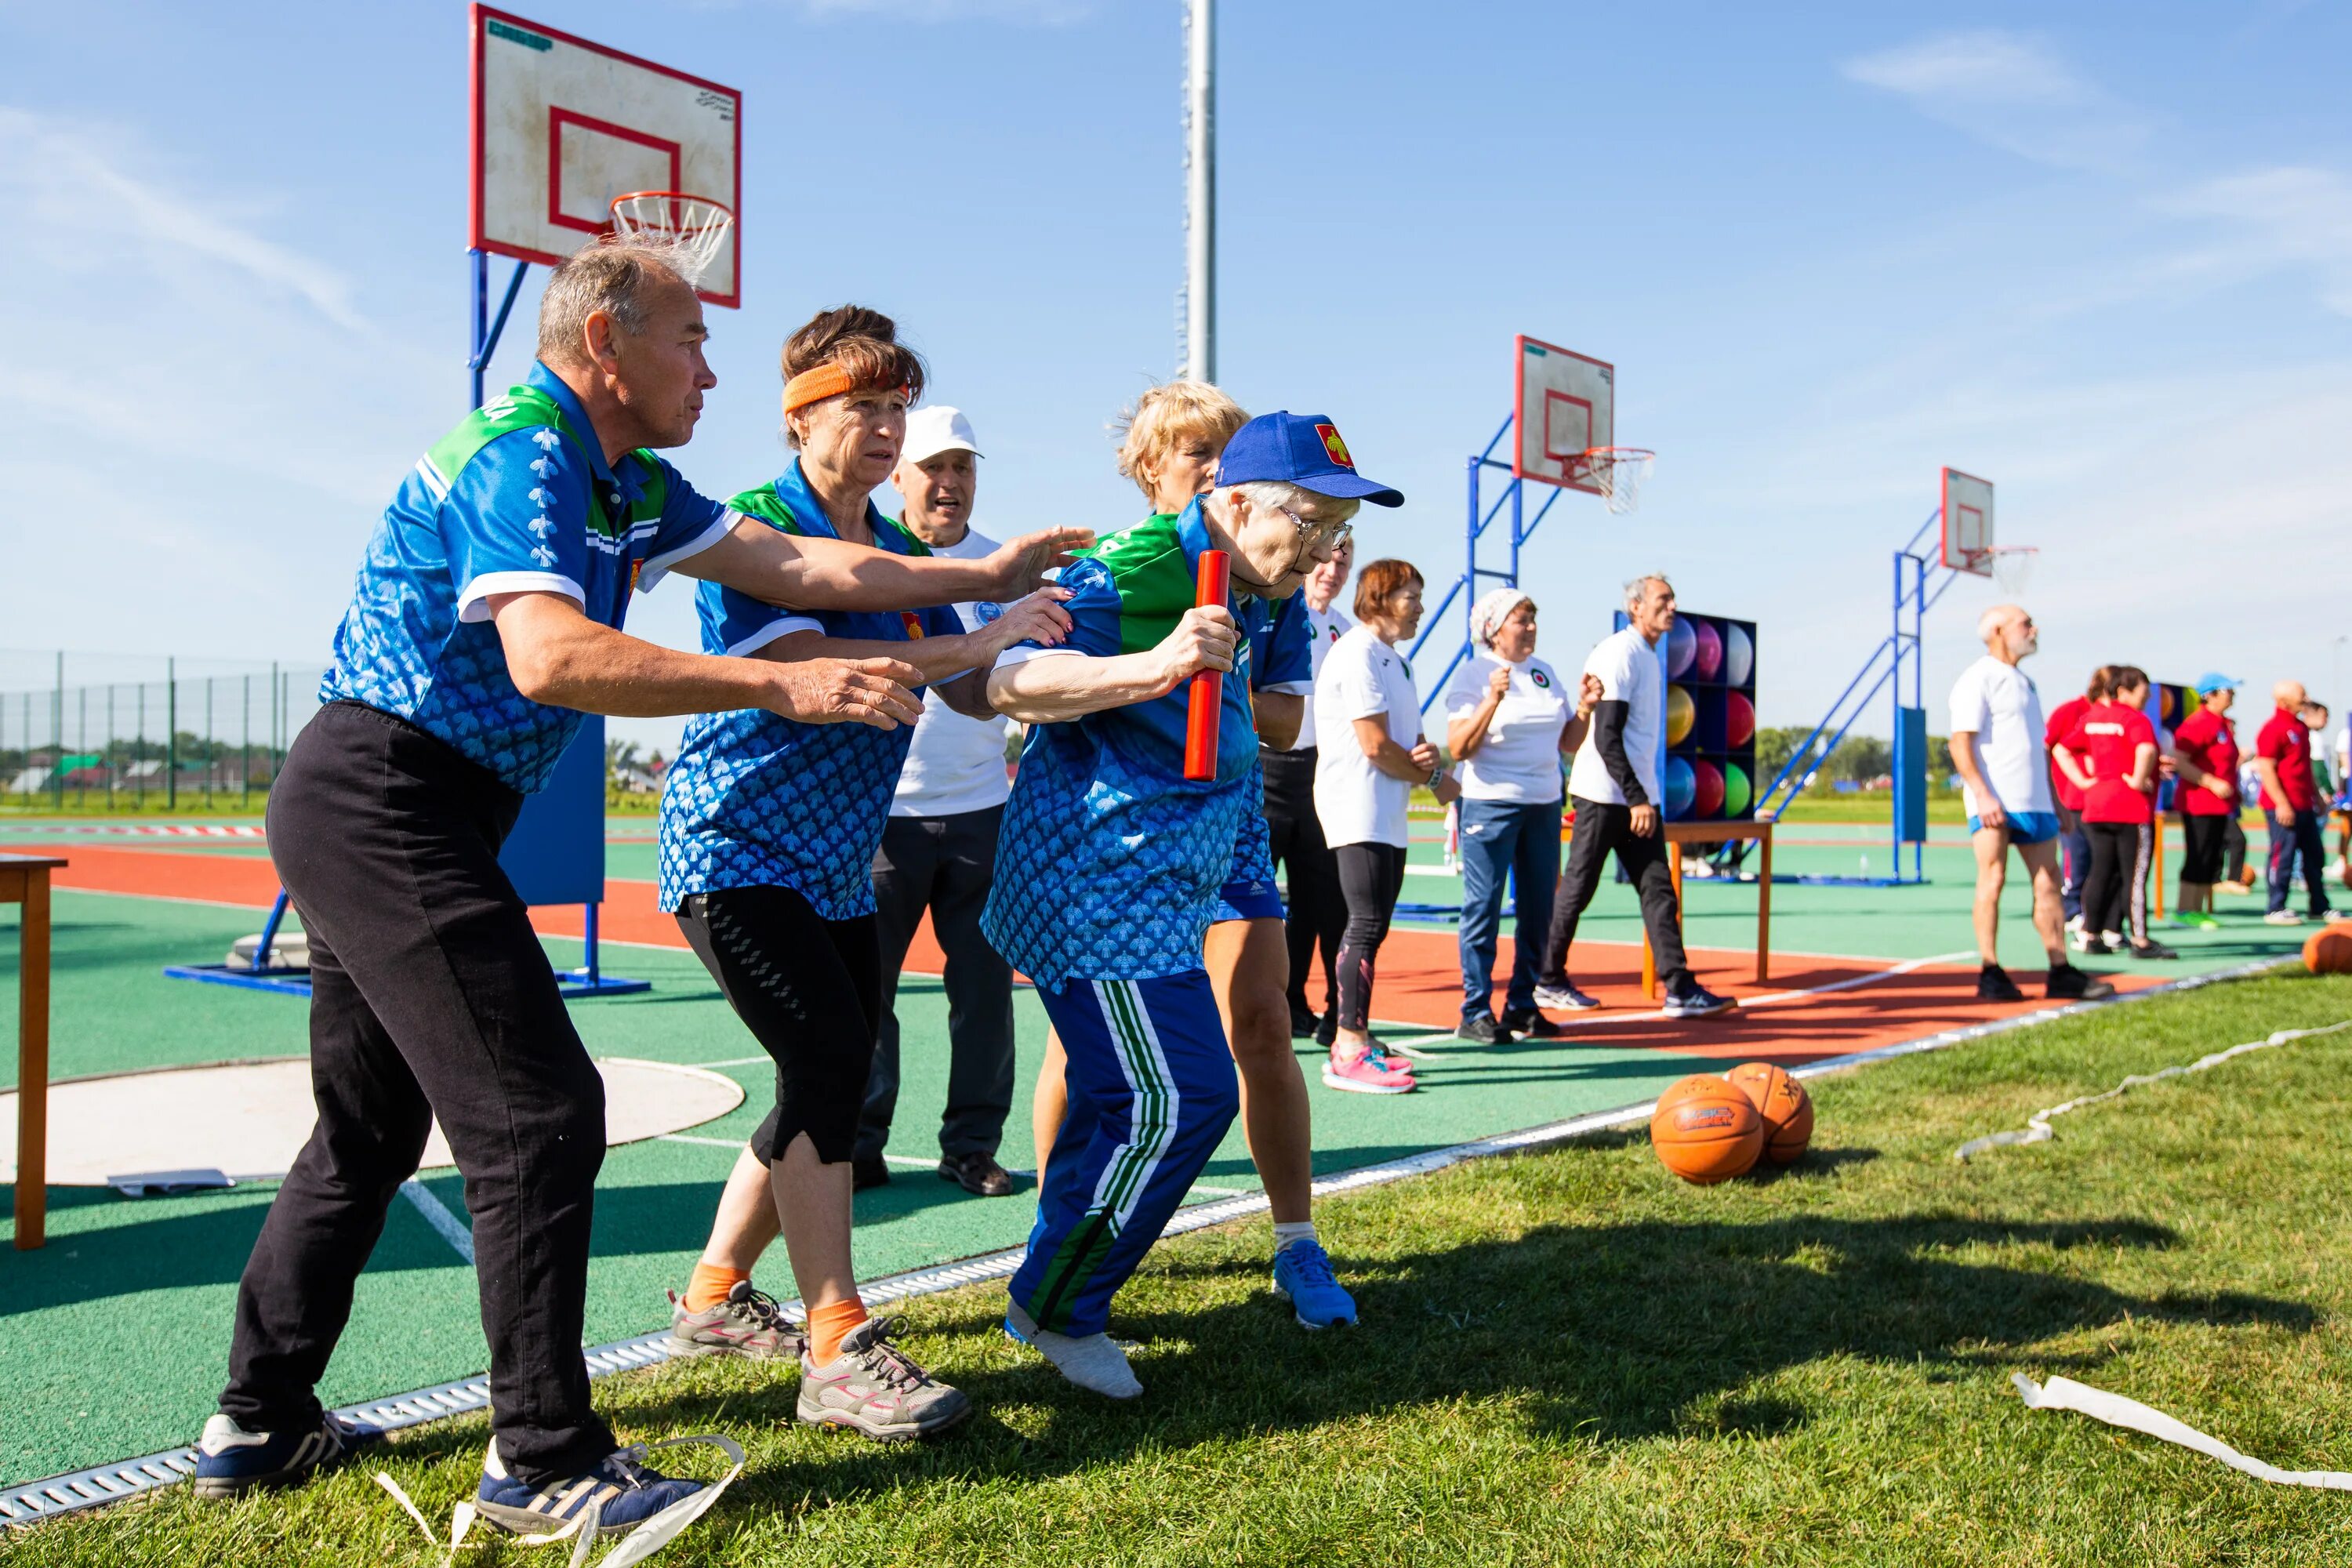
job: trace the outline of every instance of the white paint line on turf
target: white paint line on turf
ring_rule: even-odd
[[[420,1182],[413,1177],[402,1184],[401,1194],[469,1267],[477,1261],[469,1227]]]

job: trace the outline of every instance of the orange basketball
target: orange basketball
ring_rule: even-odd
[[[1748,1095],[1719,1076],[1694,1075],[1676,1083],[1662,1096],[1650,1123],[1654,1150],[1667,1171],[1697,1184],[1709,1184],[1744,1174],[1753,1167],[1764,1149],[1765,1123]]]
[[[1803,1085],[1780,1068],[1768,1063],[1756,1062],[1740,1065],[1727,1075],[1727,1081],[1746,1093],[1756,1105],[1766,1129],[1764,1157],[1775,1164],[1789,1164],[1801,1157],[1808,1147],[1814,1122],[1814,1110]]]
[[[2319,974],[2352,973],[2352,924],[2329,924],[2307,938],[2302,952],[2303,960],[2309,973]]]

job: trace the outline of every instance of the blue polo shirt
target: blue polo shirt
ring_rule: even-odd
[[[1035,980],[1056,984],[1074,978],[1149,979],[1200,969],[1202,940],[1229,869],[1244,813],[1262,812],[1262,797],[1250,795],[1258,749],[1248,703],[1253,644],[1244,638],[1234,672],[1224,680],[1215,778],[1195,783],[1182,777],[1189,682],[1158,698],[1030,729],[1000,832],[998,860],[982,929],[1001,954]],[[1024,644],[999,659],[1129,654],[1157,646],[1192,605],[1199,556],[1210,543],[1196,501],[1180,516],[1159,516],[1113,534],[1060,574],[1074,629],[1058,649]],[[1260,612],[1246,601],[1231,606],[1246,629]]]
[[[871,868],[914,730],[905,723],[889,731],[861,723],[805,724],[759,709],[700,715],[692,720],[665,784],[658,831],[659,907],[673,911],[693,894],[751,886],[791,887],[825,921],[847,921],[874,913]],[[698,590],[703,650],[712,654],[747,655],[792,632],[814,629],[834,639],[897,643],[964,633],[952,606],[891,612],[782,610],[711,582]],[[731,509],[793,534],[838,538],[795,460],[772,484],[733,498]],[[929,554],[929,550],[868,503],[866,520],[877,547],[900,555]]]
[[[520,590],[561,593],[603,626],[621,627],[632,589],[649,589],[667,567],[717,542],[732,525],[725,505],[696,493],[664,459],[640,449],[610,465],[572,391],[541,363],[525,382],[471,416],[406,475],[371,539],[319,699],[352,700],[408,720],[524,795],[542,788],[585,716],[527,700],[515,689],[487,598]]]

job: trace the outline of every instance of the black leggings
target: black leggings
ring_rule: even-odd
[[[2147,879],[2152,845],[2152,829],[2146,824],[2090,822],[2084,824],[2092,847],[2092,865],[2084,890],[2084,924],[2088,933],[2122,932],[2136,945],[2147,942]]]
[[[1312,797],[1318,752],[1309,746],[1295,752],[1260,752],[1265,777],[1265,811],[1273,861],[1283,868],[1286,898],[1286,940],[1289,965],[1287,995],[1294,1014],[1336,1011],[1338,952],[1347,913],[1333,852],[1327,845]],[[1307,976],[1318,950],[1326,971],[1321,1009],[1310,1005],[1307,989]]]
[[[2209,885],[2221,880],[2227,829],[2231,819],[2223,815],[2203,815],[2184,813],[2181,817],[2185,845],[2179,877],[2184,884]]]
[[[1377,952],[1387,934],[1403,883],[1406,848],[1375,841],[1339,846],[1334,852],[1348,917],[1339,950],[1338,1028],[1360,1033],[1367,1029]]]
[[[851,1160],[881,1018],[880,962],[874,916],[827,921],[795,889],[759,885],[688,896],[677,916],[685,935],[736,1012],[776,1064],[776,1104],[750,1139],[751,1152],[772,1165],[798,1135],[806,1132],[821,1163],[836,1163]]]

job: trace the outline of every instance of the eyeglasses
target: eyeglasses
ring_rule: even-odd
[[[1298,549],[1304,553],[1323,545],[1334,551],[1351,541],[1352,523],[1345,521],[1309,522],[1288,506],[1277,504],[1275,509],[1292,521],[1297,531]]]

